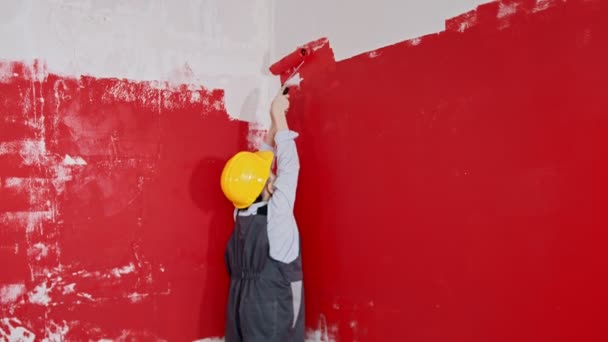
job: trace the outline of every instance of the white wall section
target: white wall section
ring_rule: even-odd
[[[289,0],[276,0],[275,11],[275,42],[276,50],[272,53],[280,56],[293,51],[297,45],[323,37],[329,38],[337,61],[399,42],[444,30],[445,20],[476,8],[476,6],[491,1],[485,0],[378,0],[374,1],[350,0],[309,0],[305,1]]]
[[[445,19],[474,8],[485,0],[379,0],[375,1],[349,0],[130,0],[21,0],[23,1],[0,1],[0,38],[3,43],[0,59],[13,60],[40,59],[46,63],[50,72],[76,76],[83,74],[99,77],[113,77],[137,80],[154,80],[201,85],[207,88],[224,88],[226,109],[231,116],[249,121],[265,122],[268,105],[279,86],[277,78],[269,75],[267,69],[270,64],[291,51],[298,45],[322,37],[329,37],[337,59],[347,58],[360,53],[443,29]]]

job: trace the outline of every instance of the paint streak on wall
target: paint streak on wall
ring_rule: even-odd
[[[445,31],[336,62],[328,45],[318,51],[301,70],[302,89],[293,92],[289,118],[302,137],[298,138],[302,168],[297,214],[302,234],[309,325],[324,314],[335,338],[340,341],[608,341],[605,322],[608,255],[605,246],[608,223],[608,126],[606,84],[608,77],[608,9],[603,1],[523,1],[494,2],[447,21]]]
[[[0,340],[47,341],[72,340],[191,340],[223,333],[224,310],[228,283],[223,261],[223,250],[231,229],[231,207],[222,197],[218,180],[224,160],[237,150],[247,147],[248,124],[228,119],[223,104],[223,91],[191,86],[170,87],[166,84],[86,77],[70,78],[48,73],[43,63],[1,62],[0,67],[0,256],[4,270],[0,274]]]

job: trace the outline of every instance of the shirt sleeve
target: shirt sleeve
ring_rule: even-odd
[[[262,142],[259,149],[261,151],[269,151],[274,152],[274,148],[266,143],[267,142]]]
[[[299,135],[295,132],[287,130],[278,131],[275,137],[275,141],[277,146],[277,177],[274,183],[275,190],[269,202],[268,219],[268,235],[270,247],[270,257],[278,261],[289,263],[295,260],[299,254],[299,233],[293,211],[299,174],[300,165],[295,140]]]

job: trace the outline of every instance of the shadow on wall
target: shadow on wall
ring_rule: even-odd
[[[221,270],[224,266],[223,257],[228,219],[227,220],[228,211],[217,212],[217,202],[225,200],[220,185],[220,178],[223,167],[225,161],[212,157],[200,160],[193,170],[190,182],[190,195],[193,202],[200,210],[210,216],[207,227],[206,238],[210,243],[207,249],[205,258],[207,262],[202,267],[206,268],[205,272],[206,276],[202,290],[199,320],[199,336],[207,336],[220,333],[219,331],[210,332],[208,327],[224,327],[224,310],[227,292],[227,282],[228,276],[226,270]],[[222,308],[219,312],[210,308]]]
[[[207,229],[202,234],[208,243],[204,258],[205,262],[200,266],[205,276],[201,290],[201,301],[199,306],[198,333],[200,337],[223,335],[223,329],[225,321],[225,310],[228,292],[228,285],[229,279],[225,264],[224,254],[227,241],[232,231],[233,217],[233,207],[225,197],[221,189],[220,180],[224,165],[229,157],[247,147],[248,134],[250,127],[245,124],[240,126],[237,138],[236,149],[228,153],[224,159],[212,156],[203,158],[198,161],[193,169],[189,183],[190,198],[195,206],[209,219],[205,222],[201,222],[201,229]]]
[[[220,178],[225,161],[221,160],[218,158],[211,157],[200,160],[193,170],[190,182],[190,196],[195,205],[202,211],[206,213],[213,212],[217,207],[217,201],[224,198],[220,185]]]

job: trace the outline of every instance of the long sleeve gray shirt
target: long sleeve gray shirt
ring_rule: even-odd
[[[296,132],[289,130],[281,130],[275,134],[277,169],[277,177],[274,183],[275,191],[268,202],[255,203],[246,210],[237,214],[241,216],[255,215],[260,207],[268,204],[268,235],[270,251],[270,257],[280,262],[291,263],[298,257],[300,245],[299,233],[293,210],[295,201],[300,165],[295,140],[299,136]],[[267,144],[263,143],[260,150],[274,151],[272,147]]]

